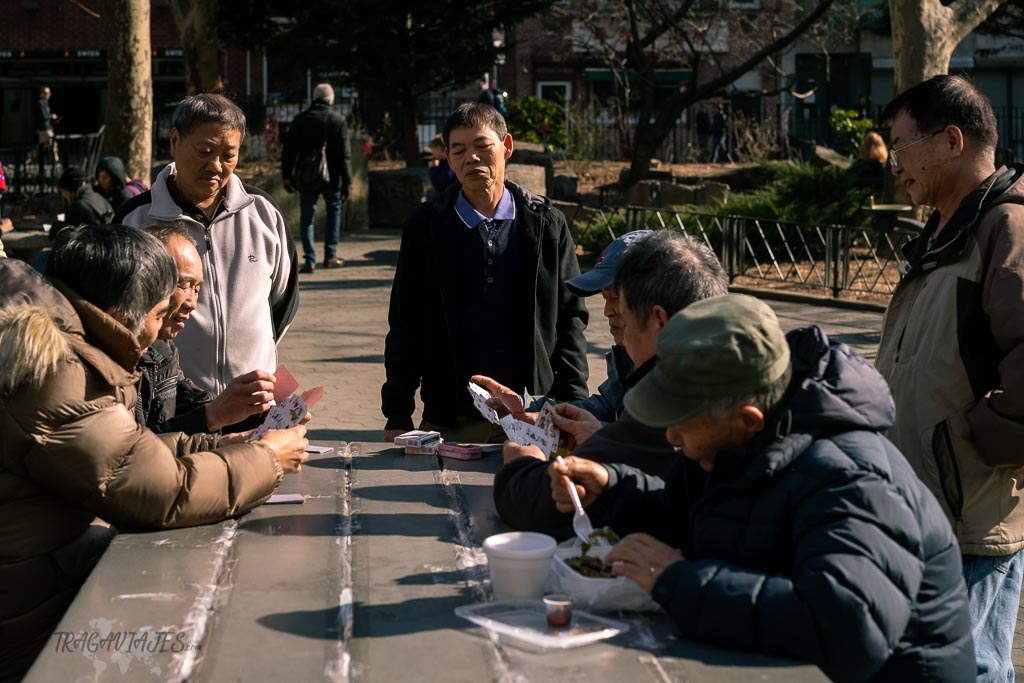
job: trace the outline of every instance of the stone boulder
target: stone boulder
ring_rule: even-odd
[[[700,205],[722,205],[727,203],[730,191],[730,186],[726,183],[714,181],[706,181],[697,186],[695,194],[695,199],[694,203]]]
[[[554,184],[554,167],[553,158],[550,152],[544,151],[543,146],[536,143],[518,143],[514,144],[512,156],[507,162],[511,164],[536,166],[544,169],[544,190],[539,192],[546,196]]]
[[[626,205],[630,206],[651,207],[655,206],[659,195],[659,181],[644,180],[631,187],[626,190]]]
[[[682,185],[678,185],[667,183],[661,183],[658,194],[659,200],[659,205],[664,207],[696,204],[699,186]]]
[[[506,164],[505,174],[507,179],[524,187],[532,193],[547,196],[547,186],[545,170],[542,166],[514,163]]]
[[[812,165],[821,168],[832,166],[842,169],[849,169],[853,162],[851,158],[841,154],[835,150],[824,146],[816,145],[814,151],[809,160]]]
[[[410,168],[381,171],[373,171],[369,173],[369,190],[368,205],[369,225],[376,227],[401,227],[405,222],[420,206],[424,202],[430,187],[428,170],[424,168]]]
[[[578,177],[575,173],[567,172],[562,172],[554,176],[554,181],[549,187],[551,199],[566,201],[579,201],[578,186]]]

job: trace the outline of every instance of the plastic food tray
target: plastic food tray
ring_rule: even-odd
[[[509,600],[461,606],[454,609],[456,615],[503,636],[528,649],[553,650],[574,648],[609,638],[629,630],[629,625],[619,621],[597,616],[575,609],[570,627],[556,629],[547,625],[545,607],[541,601],[527,600]]]

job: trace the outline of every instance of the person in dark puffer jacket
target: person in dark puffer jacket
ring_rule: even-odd
[[[644,424],[666,428],[666,436],[684,455],[665,481],[621,465],[604,465],[574,458],[551,465],[552,493],[560,510],[572,508],[566,488],[571,476],[597,520],[606,519],[624,538],[606,555],[616,574],[636,580],[671,614],[683,635],[720,645],[812,661],[836,681],[966,681],[974,678],[975,662],[958,546],[937,501],[882,432],[892,423],[894,404],[883,379],[866,361],[813,326],[784,335],[771,308],[751,297],[727,294],[693,304],[674,316],[658,338],[658,366],[626,396],[626,409]]]

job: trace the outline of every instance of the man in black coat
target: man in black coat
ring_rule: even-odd
[[[958,545],[937,501],[882,432],[892,424],[894,405],[885,381],[871,365],[843,344],[831,343],[816,325],[784,335],[771,308],[750,296],[726,295],[694,303],[673,316],[657,340],[658,366],[626,396],[626,409],[642,423],[666,429],[666,438],[682,452],[677,465],[664,481],[622,465],[605,465],[571,457],[550,467],[552,493],[560,510],[572,509],[567,487],[574,484],[597,524],[608,522],[624,538],[606,554],[615,574],[633,579],[671,614],[683,635],[725,646],[813,661],[834,681],[973,681],[975,661]]]
[[[462,186],[451,188],[436,201],[423,206],[405,225],[391,297],[385,351],[386,382],[381,389],[386,441],[411,428],[417,388],[423,401],[423,428],[441,431],[446,440],[486,442],[504,440],[500,430],[478,416],[467,387],[472,375],[488,375],[503,385],[568,402],[588,395],[585,329],[589,317],[583,302],[565,287],[566,280],[580,274],[575,249],[564,215],[548,201],[505,179],[505,163],[514,148],[504,118],[495,108],[479,103],[464,103],[448,119],[443,133],[449,161]]]
[[[324,198],[327,215],[323,267],[336,269],[345,263],[336,254],[340,234],[342,203],[347,200],[352,178],[350,146],[345,118],[332,109],[334,98],[334,90],[328,83],[321,83],[314,88],[312,105],[294,118],[288,131],[282,153],[282,169],[283,185],[287,192],[300,191],[300,227],[305,263],[301,269],[302,273],[314,273],[316,260],[313,234],[316,204],[320,195]],[[322,184],[304,185],[297,178],[295,165],[311,154],[315,155],[323,149],[330,178]]]

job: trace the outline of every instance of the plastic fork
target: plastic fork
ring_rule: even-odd
[[[570,478],[567,487],[575,509],[572,522],[573,529],[579,539],[585,544],[594,545],[591,536],[594,532],[591,521],[583,508],[574,484]],[[565,465],[564,459],[560,456],[555,459],[560,465]]]

